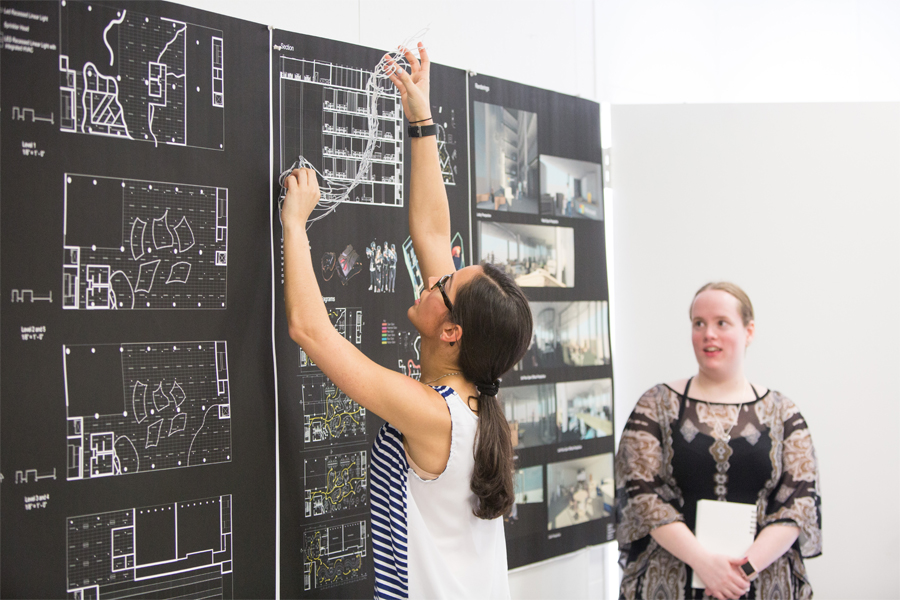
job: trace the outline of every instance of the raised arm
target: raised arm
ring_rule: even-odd
[[[335,330],[327,313],[314,270],[306,228],[307,219],[320,198],[315,172],[310,169],[297,169],[285,181],[287,191],[282,209],[285,271],[284,294],[290,337],[298,343],[322,371],[350,398],[392,424],[405,434],[412,431],[426,439],[445,440],[448,449],[450,426],[446,405],[440,396],[411,378],[383,367],[372,361]]]
[[[409,201],[410,234],[422,274],[425,281],[430,277],[438,277],[456,271],[451,252],[451,231],[449,205],[440,166],[436,136],[411,137],[411,175]],[[403,49],[412,72],[408,73],[388,57],[386,71],[399,92],[406,116],[411,125],[425,126],[433,124],[430,102],[430,60],[421,41],[418,45],[419,59],[409,49]]]

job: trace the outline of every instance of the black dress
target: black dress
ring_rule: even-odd
[[[660,546],[650,535],[651,529],[680,520],[694,531],[697,500],[705,499],[757,504],[757,533],[773,523],[788,523],[801,528],[799,538],[789,550],[758,575],[746,598],[812,598],[812,591],[802,559],[821,554],[821,518],[817,463],[807,424],[791,400],[772,390],[753,401],[739,405],[699,401],[680,395],[666,385],[657,385],[642,396],[626,424],[616,457],[617,533],[624,575],[620,591],[622,598],[704,598],[703,591],[690,588],[692,569]]]

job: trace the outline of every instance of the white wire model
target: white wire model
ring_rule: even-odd
[[[366,145],[361,157],[359,167],[352,181],[348,182],[333,181],[320,173],[316,167],[301,155],[292,165],[279,176],[281,191],[279,198],[279,216],[287,189],[285,185],[286,179],[294,169],[307,168],[314,170],[319,178],[321,198],[307,222],[307,230],[315,222],[325,217],[335,210],[339,204],[346,200],[359,184],[370,180],[370,169],[379,129],[378,100],[393,84],[389,79],[387,58],[390,57],[399,68],[408,70],[409,64],[404,55],[408,48],[417,55],[417,42],[428,29],[424,29],[410,38],[396,49],[388,53],[378,62],[368,79],[366,86],[366,95],[368,99],[368,108],[367,113],[368,125]]]

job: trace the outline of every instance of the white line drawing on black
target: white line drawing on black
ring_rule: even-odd
[[[45,296],[37,296],[32,289],[13,289],[11,292],[11,302],[16,303],[22,303],[27,300],[32,303],[40,301],[44,301],[52,303],[52,291],[48,291]]]
[[[367,575],[364,560],[367,554],[367,521],[357,521],[340,525],[325,525],[309,528],[304,531],[304,590],[314,589],[321,590],[367,579]]]
[[[30,123],[41,122],[47,122],[55,125],[54,113],[50,111],[49,117],[37,114],[36,110],[31,108],[14,106],[12,109],[12,120],[24,121],[26,120],[26,116],[30,118]]]
[[[368,506],[368,453],[364,450],[345,454],[338,454],[304,459],[304,473],[303,478],[305,517],[317,517],[360,509]]]
[[[231,461],[230,400],[226,342],[221,341],[136,344],[63,345],[63,361],[68,431],[67,480],[88,479],[225,462]]]
[[[433,121],[437,126],[437,140],[440,164],[444,185],[456,185],[455,181],[457,168],[456,161],[458,154],[456,147],[456,140],[451,131],[456,129],[455,109],[450,109],[449,116],[443,113],[443,106],[433,104],[432,109]]]
[[[366,410],[346,395],[327,376],[320,374],[303,376],[301,385],[304,420],[304,443],[307,448],[366,442]]]
[[[315,169],[322,181],[320,201],[309,220],[309,224],[328,215],[341,203],[377,205],[403,207],[403,111],[399,94],[387,77],[384,58],[371,70],[336,65],[329,62],[280,56],[280,89],[281,167],[284,171],[280,179],[281,185],[291,169],[303,167]],[[398,64],[406,66],[406,58],[396,49],[391,55]],[[299,126],[297,119],[303,119],[303,127]]]
[[[60,127],[63,131],[166,144],[222,150],[224,146],[224,38],[222,31],[182,21],[93,4],[62,1],[60,7]]]
[[[189,597],[198,598],[232,598],[232,499],[230,494],[216,497],[70,517],[66,518],[66,538],[67,592],[69,598],[81,600],[93,599],[146,597],[165,598]]]
[[[327,307],[327,311],[330,319],[336,330],[348,340],[358,346],[362,344],[362,333],[363,319],[362,310],[358,308],[336,307]],[[308,368],[316,368],[315,364],[302,349],[298,345],[300,356],[300,364],[301,370]]]
[[[56,480],[56,469],[54,468],[44,473],[42,473],[35,469],[17,470],[15,473],[15,484],[26,484],[32,482],[36,482],[47,479]]]
[[[396,342],[398,353],[398,370],[405,375],[419,381],[421,376],[420,354],[421,344],[421,337],[417,332],[405,331],[401,331],[396,334]]]
[[[63,308],[93,310],[125,309],[226,309],[228,226],[228,188],[69,174],[64,175]]]

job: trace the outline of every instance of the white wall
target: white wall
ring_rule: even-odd
[[[425,41],[435,61],[454,66],[608,103],[900,101],[900,3],[896,0],[560,0],[437,0],[427,1],[319,0],[180,0],[184,4],[310,35],[388,49],[429,25]],[[513,597],[604,598],[603,578],[611,559],[600,547],[511,575]],[[622,419],[633,405],[635,392],[646,381],[628,365],[644,364],[647,382],[666,377],[668,368],[683,375],[691,361],[640,362],[646,348],[627,343],[628,328],[623,321],[614,350],[618,416]],[[832,513],[826,504],[826,553],[832,552]],[[866,578],[871,570],[851,571],[838,565],[848,582]],[[620,310],[632,296],[627,286],[620,293],[612,281]],[[618,254],[619,270],[633,270],[626,255]],[[620,243],[630,234],[616,226],[612,233]],[[756,295],[762,311],[770,312],[773,305]],[[810,562],[815,583],[820,576],[815,561]],[[796,306],[798,297],[791,291],[785,301]],[[642,168],[645,177],[655,177],[647,162]],[[813,388],[783,387],[790,393]],[[867,548],[854,549],[861,556],[871,555]],[[897,554],[896,540],[885,548]],[[615,312],[614,327],[623,319]],[[818,585],[817,591],[822,597],[827,591]],[[779,326],[772,331],[792,331]],[[846,465],[847,456],[836,463]],[[896,460],[896,450],[887,459]]]
[[[900,100],[900,1],[894,0],[628,0],[597,0],[597,99],[615,104],[646,103],[893,101]]]
[[[900,561],[900,456],[896,443],[900,412],[900,388],[896,380],[900,363],[900,310],[900,103],[612,106],[615,221],[616,425],[619,432],[639,395],[651,385],[696,373],[687,309],[695,291],[708,280],[734,280],[750,294],[756,313],[756,337],[747,354],[750,381],[783,392],[796,402],[809,423],[820,465],[823,499],[824,555],[806,562],[817,598],[897,598],[900,594],[896,569]]]

